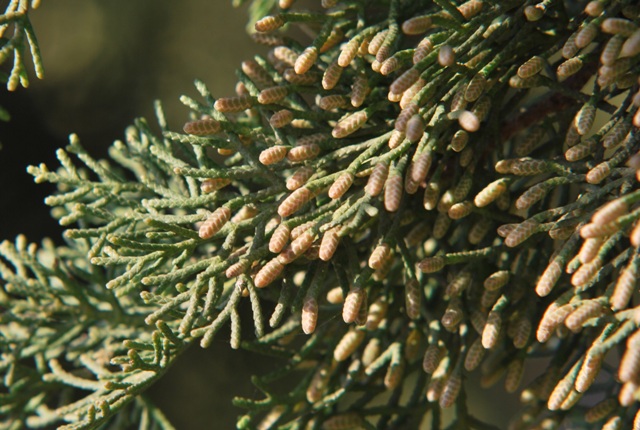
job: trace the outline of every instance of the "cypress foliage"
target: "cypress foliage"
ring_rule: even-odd
[[[180,132],[171,130],[156,104],[161,135],[154,134],[145,120],[137,120],[110,149],[110,160],[95,160],[72,134],[68,148],[58,150],[59,167],[30,166],[35,181],[56,183],[59,191],[45,200],[65,230],[66,246],[28,244],[23,236],[0,244],[0,367],[3,377],[1,429],[59,426],[65,430],[92,428],[133,415],[149,427],[172,428],[161,412],[141,395],[192,345],[209,348],[218,332],[229,323],[232,348],[246,348],[281,361],[276,371],[252,378],[261,395],[258,399],[236,398],[233,403],[243,410],[237,428],[282,429],[420,428],[496,428],[475,418],[465,399],[471,373],[478,372],[483,386],[501,383],[525,404],[511,415],[511,429],[592,428],[638,428],[640,313],[637,292],[640,202],[640,7],[633,1],[383,1],[322,1],[315,12],[296,10],[294,1],[253,1],[254,40],[272,49],[242,63],[236,95],[215,99],[201,81],[195,82],[200,98],[181,98],[193,113]],[[24,74],[17,45],[26,36],[40,76],[37,45],[22,2],[13,2],[0,21],[15,31],[0,52],[16,59],[8,81],[10,91]],[[254,324],[255,338],[241,339],[240,323]],[[238,308],[244,300],[250,304],[253,320],[244,322]],[[303,27],[312,40],[293,40],[291,27]],[[442,409],[455,408],[451,424],[442,420]],[[522,383],[525,369],[539,375]],[[283,392],[281,380],[297,382]]]

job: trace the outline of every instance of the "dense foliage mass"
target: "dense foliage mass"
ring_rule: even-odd
[[[254,2],[256,42],[272,47],[268,54],[243,61],[235,96],[214,99],[203,82],[195,82],[201,98],[182,98],[194,114],[181,133],[169,130],[158,104],[161,137],[140,119],[110,149],[111,161],[93,159],[73,135],[67,148],[58,152],[60,168],[29,167],[37,182],[56,182],[59,192],[45,200],[66,230],[67,247],[29,245],[23,237],[0,245],[1,304],[2,429],[64,424],[67,430],[138,421],[142,428],[171,427],[160,411],[141,395],[193,342],[208,348],[220,328],[230,324],[232,348],[247,348],[282,361],[277,370],[252,380],[265,396],[256,400],[237,398],[233,403],[247,411],[238,419],[238,428],[327,429],[380,428],[494,428],[469,412],[464,394],[469,374],[479,371],[484,387],[500,382],[508,393],[518,393],[524,406],[513,414],[512,429],[603,428],[640,430],[640,312],[636,296],[640,239],[639,138],[640,8],[635,1],[403,1],[324,1],[315,12],[292,11],[292,1]],[[256,338],[241,340],[241,305],[250,304]],[[521,384],[523,370],[534,356],[539,377]],[[452,422],[442,423],[443,408],[456,408]],[[304,28],[306,36],[289,37],[289,28]]]

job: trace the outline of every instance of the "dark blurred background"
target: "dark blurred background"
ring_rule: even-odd
[[[55,149],[66,146],[69,133],[77,133],[83,145],[97,158],[104,158],[108,147],[114,140],[123,138],[125,127],[141,115],[154,124],[153,99],[162,101],[170,127],[179,131],[188,116],[188,109],[179,102],[179,95],[199,96],[193,86],[194,77],[203,80],[215,96],[233,96],[236,69],[241,61],[265,50],[253,43],[245,31],[248,10],[231,8],[231,0],[145,1],[115,0],[44,0],[40,7],[30,14],[41,47],[45,70],[45,80],[38,81],[30,70],[31,84],[27,90],[20,88],[12,94],[0,88],[0,102],[12,115],[12,122],[0,124],[0,241],[24,233],[32,243],[50,236],[59,243],[62,229],[50,216],[42,200],[54,190],[49,184],[35,185],[25,166],[43,162],[55,169],[59,164],[55,157]],[[269,359],[240,351],[230,351],[227,332],[223,331],[209,349],[192,348],[149,393],[178,429],[235,429],[236,416],[244,412],[230,405],[233,396],[262,397],[249,381],[250,374],[261,374],[274,363]],[[503,412],[517,406],[512,398],[510,403],[496,396],[502,391],[498,388],[488,393],[471,390],[470,395],[477,398],[472,409],[474,413],[504,428],[506,419],[513,411],[489,418],[498,401]],[[0,0],[0,7],[3,11],[7,1]],[[244,327],[251,333],[249,318]],[[8,71],[7,63],[1,69]]]
[[[247,16],[246,8],[234,10],[230,0],[213,1],[193,0],[177,3],[169,0],[143,1],[115,0],[104,1],[45,0],[40,7],[30,14],[41,48],[45,70],[45,80],[38,80],[29,68],[30,87],[10,93],[0,89],[0,103],[13,115],[10,123],[0,123],[0,181],[4,185],[0,191],[1,238],[12,238],[19,233],[26,233],[35,241],[56,231],[56,224],[47,217],[48,209],[40,203],[51,189],[44,185],[35,185],[25,170],[26,165],[46,162],[49,167],[56,168],[55,150],[66,144],[69,133],[77,133],[83,145],[97,157],[106,157],[106,149],[114,140],[122,138],[125,127],[140,115],[154,124],[153,99],[162,101],[170,126],[178,130],[186,120],[188,111],[179,101],[179,95],[186,94],[198,97],[193,85],[194,77],[203,80],[215,96],[233,95],[236,69],[244,59],[256,52],[256,47],[244,30]],[[6,61],[1,70],[8,71],[11,61]],[[0,0],[2,11],[7,2]],[[31,60],[26,51],[24,57]]]

